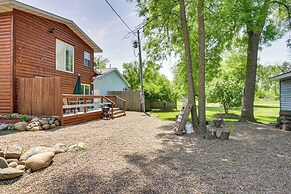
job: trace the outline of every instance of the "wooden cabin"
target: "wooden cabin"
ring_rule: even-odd
[[[60,77],[60,84],[63,93],[69,94],[73,94],[74,86],[79,73],[81,76],[81,84],[89,91],[93,91],[92,79],[95,75],[93,68],[94,53],[102,52],[99,46],[95,43],[72,21],[45,11],[30,6],[14,0],[0,0],[0,114],[9,114],[18,111],[17,103],[18,87],[19,78],[54,77]]]
[[[273,77],[268,80],[273,81],[279,81],[280,83],[280,116],[290,117],[291,119],[291,72],[286,72],[288,73],[281,74]]]

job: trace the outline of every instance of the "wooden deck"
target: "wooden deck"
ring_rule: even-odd
[[[79,95],[63,94],[63,112],[61,118],[61,125],[69,125],[76,124],[93,120],[102,119],[104,116],[102,107],[108,106],[110,109],[106,115],[106,119],[111,119],[127,115],[125,114],[125,105],[126,101],[118,96],[105,96],[83,95]],[[118,100],[122,102],[122,108],[115,107]]]

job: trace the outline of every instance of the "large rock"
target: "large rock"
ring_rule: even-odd
[[[7,167],[9,168],[0,169],[0,180],[12,179],[23,175],[24,171],[22,170],[20,170],[15,168]]]
[[[19,164],[17,162],[12,162],[7,165],[10,167],[14,168]]]
[[[41,119],[40,121],[39,119],[39,123],[42,125],[44,125],[48,124],[48,121],[47,121],[43,119]]]
[[[61,143],[57,143],[53,148],[55,149],[55,153],[58,154],[59,153],[63,153],[67,151],[68,149],[66,145]]]
[[[25,131],[26,128],[28,124],[25,122],[19,122],[14,124],[14,128],[19,131]]]
[[[20,157],[22,150],[22,148],[21,147],[16,145],[11,145],[13,146],[8,146],[7,150],[5,151],[4,155],[6,159],[18,159]]]
[[[4,157],[4,153],[1,149],[0,152],[0,157]]]
[[[47,130],[51,127],[47,124],[46,124],[41,127],[45,130]]]
[[[8,166],[8,164],[6,160],[2,157],[0,157],[0,169],[7,168]]]
[[[55,149],[53,148],[51,148],[40,146],[36,147],[34,147],[30,149],[21,156],[19,160],[21,161],[25,161],[26,160],[30,157],[37,154],[47,152],[51,152],[55,153]]]
[[[34,126],[36,127],[32,127],[31,131],[37,131],[42,130],[42,127],[38,126]]]
[[[5,124],[3,123],[1,124],[0,125],[0,131],[8,130],[10,125],[9,124]]]
[[[26,169],[32,169],[32,171],[34,171],[42,169],[47,167],[51,163],[53,159],[55,154],[52,152],[44,152],[46,153],[42,153],[34,155],[27,159],[26,164]]]

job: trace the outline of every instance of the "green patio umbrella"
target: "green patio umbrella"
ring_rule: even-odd
[[[75,87],[73,93],[74,94],[82,94],[81,87],[81,79],[80,74],[78,74],[77,81],[75,85]]]

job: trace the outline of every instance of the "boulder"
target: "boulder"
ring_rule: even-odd
[[[20,170],[15,168],[7,167],[9,168],[0,169],[0,180],[3,180],[12,179],[23,175],[24,171],[22,170]]]
[[[51,129],[56,127],[56,125],[54,123],[50,125],[50,127]]]
[[[1,124],[0,125],[0,131],[8,130],[9,128],[9,124],[5,124],[3,123]]]
[[[17,169],[21,170],[25,170],[25,165],[17,165],[16,168]]]
[[[54,124],[57,126],[61,125],[60,124],[58,120],[55,120]]]
[[[18,164],[18,159],[6,159],[6,160],[8,164],[12,162],[17,162]]]
[[[30,121],[39,121],[40,119],[41,118],[35,117]]]
[[[2,157],[0,157],[0,169],[7,168],[8,166],[8,164],[6,160]]]
[[[4,152],[0,150],[0,157],[4,157]]]
[[[67,151],[68,149],[66,145],[61,143],[57,143],[53,148],[55,149],[55,153],[58,154],[59,153],[63,153]]]
[[[18,159],[20,157],[22,150],[22,148],[21,147],[16,145],[11,145],[13,146],[8,146],[8,147],[5,152],[4,155],[6,159]]]
[[[284,123],[282,127],[284,131],[291,131],[291,124],[288,124]]]
[[[34,147],[30,149],[21,156],[19,160],[21,161],[25,161],[30,157],[37,154],[47,152],[51,152],[55,153],[55,149],[53,148],[46,147],[40,146],[36,147]]]
[[[16,162],[12,162],[7,165],[10,167],[14,168],[19,165],[18,164],[17,162]]]
[[[33,128],[32,127],[28,125],[26,128],[27,131],[29,131]]]
[[[19,122],[14,124],[14,128],[18,131],[25,131],[26,128],[28,124],[25,122]]]
[[[43,130],[47,130],[51,127],[47,124],[46,124],[42,126]]]
[[[43,119],[41,119],[40,121],[39,119],[39,123],[42,125],[44,125],[48,124],[48,121],[47,121]]]
[[[34,155],[27,159],[26,164],[26,169],[31,169],[33,171],[39,170],[47,167],[48,166],[49,166],[53,159],[55,154],[52,152],[44,152],[46,153],[41,153]]]
[[[37,131],[41,130],[41,127],[39,126],[34,126],[36,127],[32,127],[31,131]]]
[[[50,118],[49,122],[48,120],[49,124],[54,124],[55,120],[53,117],[51,120]]]

